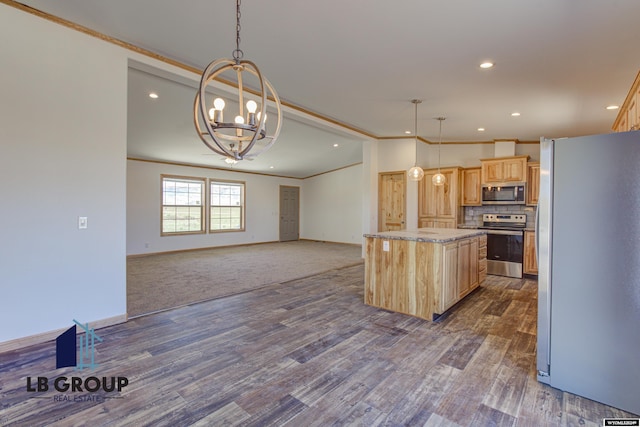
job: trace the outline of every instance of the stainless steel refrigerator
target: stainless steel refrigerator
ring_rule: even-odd
[[[540,194],[537,216],[537,242],[539,270],[538,287],[538,335],[537,360],[538,380],[560,389],[640,415],[640,131],[620,133],[561,139],[541,139]]]

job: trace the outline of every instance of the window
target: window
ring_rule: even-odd
[[[204,233],[204,199],[205,179],[201,178],[195,178],[171,176],[162,175],[162,208],[161,235],[176,234],[199,233]]]
[[[213,232],[224,231],[244,231],[244,196],[245,182],[221,181],[216,181],[210,180],[210,215],[209,230]]]

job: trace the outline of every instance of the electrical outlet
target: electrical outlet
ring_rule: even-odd
[[[88,218],[86,217],[78,217],[78,228],[81,229],[87,229],[88,227]]]

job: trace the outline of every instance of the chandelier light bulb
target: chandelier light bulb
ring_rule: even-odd
[[[209,117],[211,121],[214,121],[216,113],[216,109],[214,108],[210,108],[208,112],[209,113]]]
[[[221,98],[216,98],[213,103],[215,109],[221,111],[224,109],[225,105],[225,101]]]
[[[241,116],[239,115],[235,117],[235,123],[238,124],[244,124],[244,118]]]
[[[220,98],[217,98],[213,100],[213,108],[215,108],[217,110],[224,110],[224,99]]]
[[[257,108],[257,104],[255,101],[251,100],[249,100],[246,104],[247,109],[249,113],[255,113]]]

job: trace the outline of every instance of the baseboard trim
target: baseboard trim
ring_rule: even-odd
[[[15,339],[3,342],[0,342],[0,353],[11,351],[53,340],[68,328],[63,328],[61,329],[55,330],[29,336]],[[95,329],[98,329],[126,322],[128,320],[128,316],[126,313],[121,315],[89,322],[89,325]]]
[[[254,246],[266,244],[281,243],[280,241],[265,241],[263,242],[243,243],[239,244],[203,247],[156,252],[143,253],[139,254],[131,254],[127,255],[127,259],[131,259],[145,257],[149,256],[170,254],[190,252],[229,248],[242,247]],[[303,241],[323,243],[331,243],[362,247],[362,244],[356,243],[349,243],[321,240],[302,238],[298,241]]]
[[[278,241],[267,241],[263,242],[246,243],[229,245],[213,246],[193,248],[155,252],[151,252],[138,254],[131,254],[127,255],[127,259],[137,258],[150,256],[180,253],[202,251],[214,249],[235,248],[233,247],[251,246],[274,243],[278,243]]]

